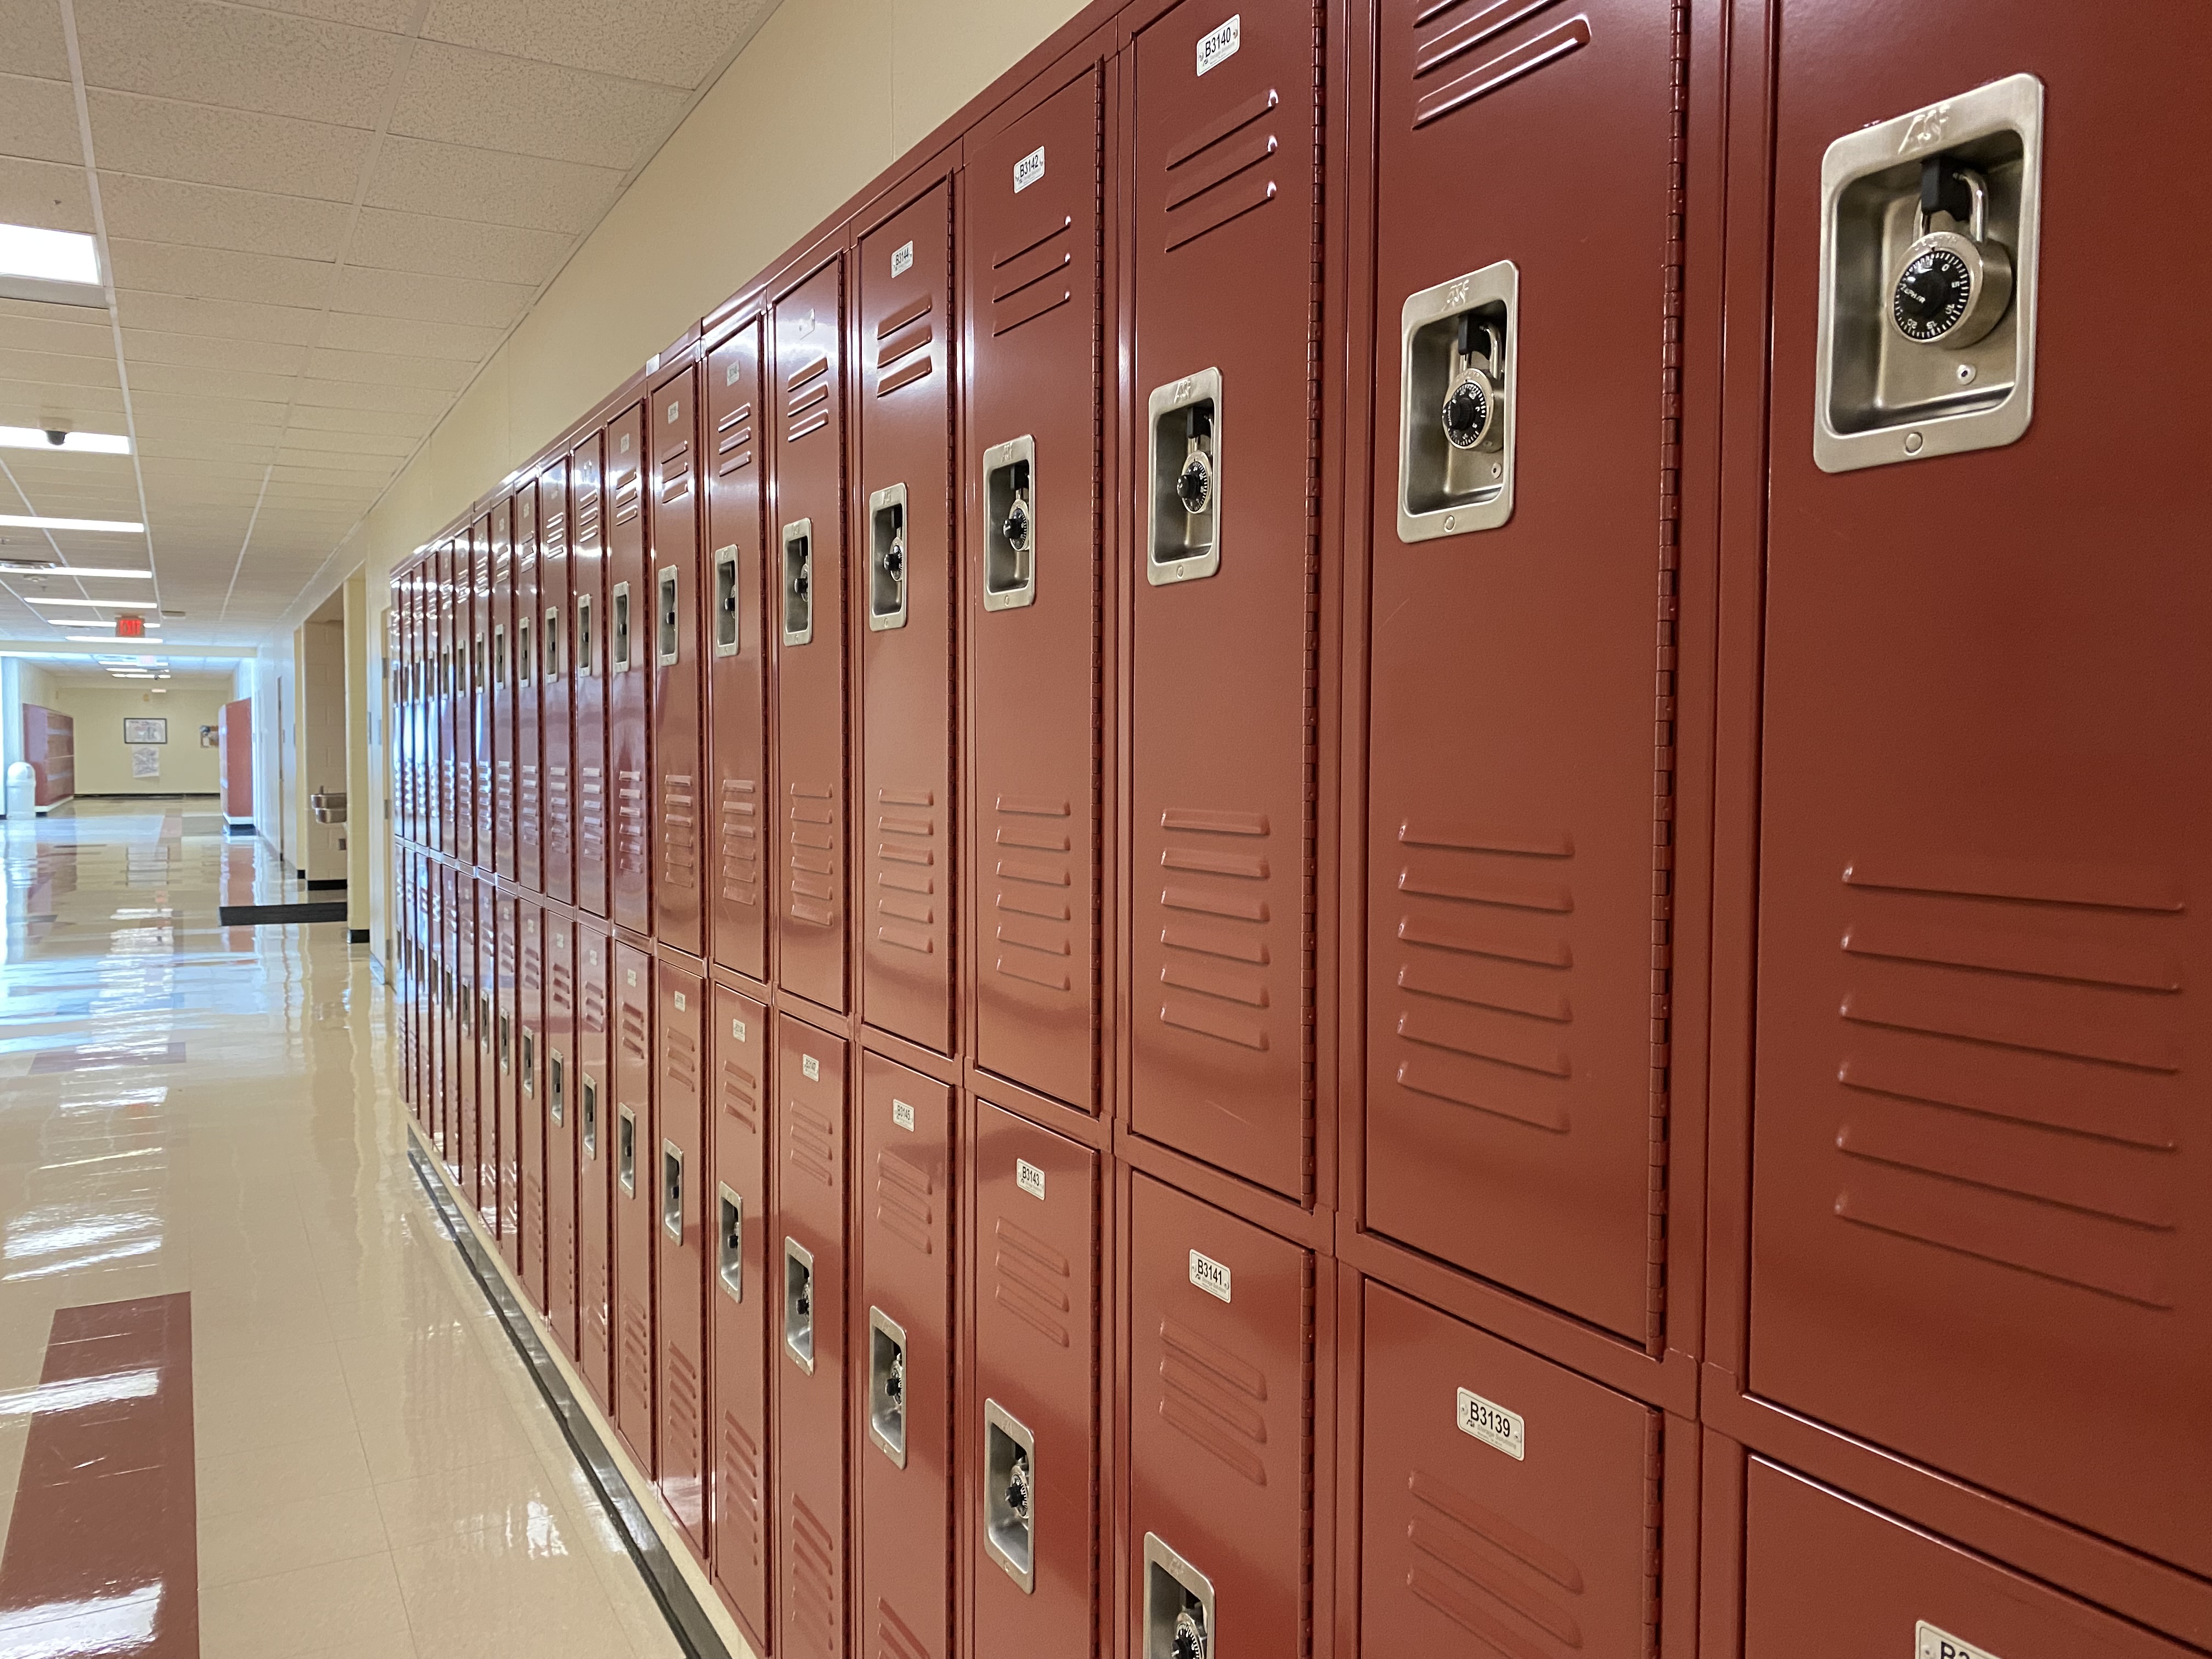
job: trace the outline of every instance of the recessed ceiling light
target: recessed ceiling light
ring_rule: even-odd
[[[0,427],[0,447],[63,451],[71,453],[93,453],[123,454],[131,453],[131,441],[125,434],[79,432],[47,428]]]
[[[154,573],[149,570],[102,567],[82,567],[56,562],[19,560],[0,560],[0,574],[27,574],[108,578],[152,578]]]
[[[0,296],[104,307],[105,301],[96,240],[87,234],[12,224],[0,224]]]
[[[126,533],[143,533],[144,525],[137,521],[77,519],[38,516],[0,515],[0,527],[33,529],[47,531],[77,531]]]
[[[26,603],[37,605],[101,608],[131,610],[137,602],[131,600],[97,600],[69,597],[53,597],[37,595],[21,595]]]
[[[111,634],[92,635],[64,635],[64,640],[72,642],[111,644],[116,636]]]

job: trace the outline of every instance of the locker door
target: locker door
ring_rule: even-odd
[[[2191,68],[2212,52],[2212,11],[2171,3],[2134,9],[2124,40],[2094,10],[1972,3],[1944,8],[1925,34],[1838,32],[1832,52],[1782,28],[1776,195],[1804,209],[1776,216],[1748,1382],[1763,1396],[2200,1575],[2212,1567],[2212,1025],[2198,993],[2212,978],[2212,568],[2199,555],[2212,481],[2185,447],[2195,400],[2166,352],[2197,361],[2212,341],[2196,276],[2212,256],[2212,220],[2194,208],[2175,222],[2172,251],[2128,285],[2148,354],[2112,336],[2104,240],[2085,228],[2109,173],[2148,153],[2203,154],[2212,118]],[[1990,398],[2027,318],[2043,395],[2018,442],[1912,460],[1893,426],[1875,465],[1821,471],[1807,437],[1818,391],[1820,185],[1830,145],[1861,173],[1837,209],[1845,225],[1909,221],[1923,181],[1863,148],[1942,129],[1952,145],[1915,154],[1987,170],[2002,244],[2027,174],[2019,127],[1984,128],[1990,106],[1966,94],[2027,68],[2041,76],[2040,257],[2017,260],[2019,319],[1999,324]],[[1929,353],[1945,405],[1977,356],[1918,344],[1881,332],[1897,372]],[[1904,528],[1954,525],[1971,508],[1974,533],[1929,544]],[[1844,305],[1865,290],[1856,266],[1837,276]]]
[[[1199,43],[1224,21],[1215,4],[1188,0],[1139,35],[1134,54],[1136,175],[1133,521],[1142,579],[1133,585],[1132,873],[1143,900],[1132,940],[1133,1128],[1291,1197],[1304,1197],[1310,1177],[1315,702],[1319,631],[1315,423],[1316,320],[1317,12],[1286,4],[1253,17],[1234,55],[1199,62]]]
[[[2197,1650],[2161,1639],[2042,1583],[1755,1457],[1747,1478],[1743,1658],[1814,1650],[1838,1659],[2182,1659]]]
[[[652,1188],[658,1170],[653,1109],[653,957],[618,940],[612,946],[612,988],[614,1002],[612,1133],[615,1171],[612,1232],[612,1356],[616,1426],[632,1456],[648,1477],[654,1472],[653,1325],[654,1206]]]
[[[1313,1363],[1314,1263],[1310,1252],[1139,1174],[1130,1217],[1132,1420],[1129,1426],[1130,1507],[1125,1534],[1132,1575],[1130,1613],[1139,1635],[1131,1659],[1178,1659],[1172,1638],[1187,1613],[1209,1654],[1298,1654],[1310,1607],[1310,1527],[1305,1512],[1311,1455],[1306,1401],[1308,1369]]]
[[[571,603],[574,622],[570,650],[574,703],[574,753],[575,835],[574,900],[579,908],[602,918],[608,914],[607,762],[605,687],[606,603],[601,508],[601,458],[605,434],[594,431],[573,450],[568,459],[571,533]]]
[[[1097,1279],[1098,1154],[988,1103],[978,1102],[974,1149],[975,1208],[966,1260],[973,1276],[975,1401],[962,1453],[975,1471],[975,1508],[964,1521],[974,1575],[972,1659],[1030,1659],[1039,1655],[1083,1656],[1094,1650],[1102,1543],[1096,1498],[1101,1486],[1097,1426],[1099,1287]]]
[[[1085,1109],[1096,1110],[1101,788],[1103,722],[1102,505],[1099,482],[1101,275],[1098,260],[1100,72],[1093,70],[995,137],[974,144],[967,173],[969,397],[965,486],[969,510],[967,629],[974,681],[972,742],[977,826],[963,842],[976,940],[977,1058],[990,1070]],[[1041,177],[1028,159],[1043,151]]]
[[[541,859],[547,896],[564,904],[574,902],[574,793],[571,721],[571,564],[566,460],[556,459],[538,475],[539,517],[538,600],[539,734],[543,794]]]
[[[519,905],[514,897],[503,895],[495,897],[499,951],[495,1042],[497,1076],[499,1243],[501,1253],[513,1272],[521,1273],[520,1236],[522,1161],[519,1108],[519,1066],[520,999],[520,941]]]
[[[457,932],[454,872],[450,865],[438,867],[438,996],[440,1066],[437,1114],[434,1127],[434,1145],[449,1171],[457,1166],[456,1129],[460,1069],[456,1031]]]
[[[515,1061],[520,1168],[520,1275],[530,1295],[542,1313],[547,1306],[545,1266],[545,1105],[543,1088],[545,975],[544,913],[535,902],[520,901],[520,968],[518,1042]]]
[[[610,851],[612,919],[617,924],[643,934],[651,930],[648,860],[647,678],[652,646],[653,600],[647,588],[641,470],[643,409],[639,404],[616,416],[606,430],[605,487],[611,510],[605,564],[608,613],[605,628],[607,742],[613,792],[612,837]]]
[[[866,511],[854,571],[854,601],[867,625],[861,647],[860,944],[863,1017],[871,1024],[941,1052],[951,1052],[954,1008],[952,732],[956,718],[952,606],[957,581],[951,558],[951,431],[952,427],[951,184],[946,180],[861,240],[856,265],[864,385],[859,422],[859,492]]]
[[[452,1159],[465,1203],[475,1204],[479,1199],[479,1078],[476,1024],[478,949],[476,933],[477,911],[473,876],[464,871],[456,872],[454,893],[456,985],[454,1004],[454,1036],[458,1083],[458,1115]]]
[[[514,659],[517,881],[527,890],[543,890],[543,805],[540,733],[540,691],[538,642],[542,623],[539,613],[538,565],[538,490],[526,481],[512,497],[514,532],[514,620],[511,645]]]
[[[702,1560],[707,1556],[706,1483],[708,1443],[705,1361],[708,1216],[706,1109],[706,1026],[708,1000],[704,980],[662,961],[656,967],[658,1085],[653,1165],[655,1195],[655,1385],[658,1405],[657,1486],[664,1502]]]
[[[473,1188],[477,1212],[488,1234],[496,1239],[500,1230],[500,1186],[501,1133],[497,1033],[500,964],[496,892],[489,878],[474,879],[468,902],[475,908],[477,937],[476,1006],[472,1019],[476,1041],[475,1063],[478,1079],[478,1132],[477,1164]]]
[[[708,1049],[714,1080],[710,1137],[715,1188],[700,1190],[712,1230],[708,1296],[712,1355],[708,1373],[713,1429],[708,1528],[714,1580],[735,1607],[757,1652],[767,1648],[769,1591],[766,1553],[768,1376],[775,1329],[769,1311],[782,1289],[773,1275],[780,1267],[768,1206],[767,1129],[769,1028],[765,1008],[750,999],[718,985],[713,988]]]
[[[707,500],[708,546],[707,649],[711,725],[708,761],[714,823],[714,873],[710,881],[712,953],[715,962],[762,981],[767,978],[766,914],[761,897],[767,777],[764,744],[766,630],[763,565],[765,454],[757,439],[762,406],[762,323],[756,319],[708,356],[706,376],[707,417],[713,428]]]
[[[441,542],[434,555],[436,595],[435,629],[438,672],[436,696],[436,759],[438,769],[437,848],[451,858],[457,848],[455,813],[460,791],[455,727],[457,671],[454,560],[453,544]]]
[[[1607,0],[1568,20],[1540,15],[1458,56],[1459,17],[1411,0],[1383,9],[1378,261],[1368,891],[1368,1224],[1641,1343],[1661,1316],[1649,1271],[1665,1190],[1653,1182],[1653,1140],[1664,1127],[1679,395],[1664,356],[1680,330],[1681,37],[1664,7]],[[1457,451],[1443,434],[1444,385],[1462,345],[1476,358],[1501,332],[1510,446]],[[1427,206],[1479,170],[1485,181],[1481,213],[1437,217]],[[1482,517],[1489,481],[1443,474],[1460,457],[1499,472],[1505,524]],[[1449,101],[1516,53],[1538,55],[1528,78]]]
[[[546,996],[542,1073],[546,1146],[545,1210],[548,1317],[556,1340],[572,1359],[578,1356],[577,1178],[575,1104],[577,1047],[577,962],[574,925],[564,913],[548,907],[544,916]]]
[[[775,607],[777,760],[781,802],[777,929],[779,981],[787,988],[832,1009],[846,1010],[846,659],[842,464],[842,264],[835,260],[779,302],[774,314],[776,430],[775,501],[768,562],[781,573]]]
[[[610,1047],[611,945],[604,928],[577,925],[578,1000],[576,1127],[577,1150],[578,1359],[587,1386],[602,1408],[612,1414],[612,1345],[611,1236],[616,1148]]]
[[[1494,1659],[1501,1653],[1540,1659],[1575,1659],[1578,1654],[1645,1655],[1657,1652],[1658,1542],[1650,1499],[1662,1474],[1659,1413],[1370,1281],[1366,1286],[1363,1462],[1362,1651],[1374,1655],[1419,1654],[1438,1659]]]
[[[475,737],[477,683],[475,649],[474,560],[471,538],[465,527],[453,543],[453,731],[455,755],[454,854],[464,866],[473,862],[478,781]]]
[[[474,776],[473,822],[471,863],[486,870],[495,868],[495,801],[496,784],[490,641],[492,579],[489,518],[480,516],[470,532],[471,579],[470,627],[471,671],[471,722]]]
[[[647,406],[651,502],[652,795],[658,832],[653,884],[655,938],[696,957],[706,953],[700,865],[700,798],[704,688],[700,665],[700,564],[696,471],[696,369],[690,367],[656,389]]]
[[[776,1223],[768,1270],[771,1295],[777,1297],[780,1364],[774,1474],[777,1492],[778,1534],[775,1549],[786,1653],[846,1659],[846,1346],[847,1127],[846,1044],[786,1015],[778,1015],[775,1059],[781,1154],[775,1177]]]
[[[952,1537],[952,1089],[872,1054],[864,1054],[860,1104],[864,1207],[849,1335],[856,1364],[851,1438],[860,1463],[860,1555],[861,1644],[908,1659],[947,1659],[951,1618],[951,1551],[916,1547],[916,1540]]]
[[[501,499],[489,513],[493,590],[491,605],[495,817],[495,869],[499,876],[513,880],[516,874],[516,822],[514,640],[515,611],[511,500]]]

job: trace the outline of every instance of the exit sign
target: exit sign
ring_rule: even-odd
[[[145,633],[145,621],[141,616],[125,615],[116,617],[116,633],[118,637],[128,638],[143,638]]]

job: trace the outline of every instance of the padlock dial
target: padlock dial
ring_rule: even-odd
[[[1025,552],[1029,550],[1030,524],[1026,501],[1018,495],[1007,513],[1002,526],[1002,532],[1008,545],[1016,551]]]
[[[1952,249],[1938,247],[1923,252],[1906,264],[1894,287],[1892,308],[1894,325],[1906,338],[1920,343],[1936,343],[1959,325],[1972,298],[1973,277],[1966,260]]]
[[[1009,1474],[1006,1498],[1007,1509],[1016,1518],[1026,1522],[1030,1517],[1030,1496],[1028,1463],[1018,1450],[1014,1456]]]
[[[1469,450],[1478,447],[1486,436],[1492,419],[1492,402],[1487,385],[1480,374],[1469,374],[1455,386],[1446,398],[1442,412],[1442,422],[1447,439],[1456,449]]]
[[[902,535],[893,540],[883,556],[883,563],[885,573],[895,579],[902,574],[904,562],[903,539]]]
[[[1186,513],[1194,515],[1205,512],[1210,502],[1212,483],[1212,465],[1204,451],[1192,450],[1177,477],[1176,487],[1177,495]]]
[[[1205,1659],[1206,1649],[1203,1632],[1197,1621],[1188,1610],[1178,1613],[1172,1639],[1171,1652],[1174,1659]]]

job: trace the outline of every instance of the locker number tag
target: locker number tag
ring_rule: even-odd
[[[735,386],[738,381],[741,366],[738,361],[732,359],[726,367],[726,386]]]
[[[626,979],[628,986],[635,988],[638,981],[636,969],[626,969]]]
[[[902,1130],[913,1132],[915,1126],[915,1109],[910,1103],[894,1098],[892,1102],[892,1119],[895,1126]]]
[[[1915,1659],[1998,1659],[1996,1656],[1983,1649],[1952,1636],[1923,1620],[1917,1623]]]
[[[802,1055],[802,1071],[808,1080],[818,1081],[820,1077],[820,1068],[818,1060],[811,1055]]]
[[[910,240],[893,251],[890,260],[890,275],[894,277],[902,275],[912,266],[914,257],[914,245]]]
[[[1457,1390],[1456,1425],[1462,1431],[1519,1461],[1525,1460],[1525,1420],[1519,1415],[1463,1388]]]
[[[667,422],[672,424],[678,421],[680,409],[680,400],[675,400],[669,403],[665,417]]]
[[[680,991],[673,993],[673,1006],[678,1012],[687,1012],[686,994]]]
[[[1024,1159],[1017,1158],[1016,1175],[1018,1185],[1022,1190],[1041,1202],[1046,1198],[1046,1174],[1042,1169]]]
[[[1196,47],[1196,75],[1202,76],[1237,53],[1241,41],[1241,15],[1236,15],[1200,40]]]
[[[733,1040],[742,1042],[747,1041],[746,1025],[744,1020],[733,1018],[731,1024],[731,1030]]]
[[[1208,1294],[1226,1304],[1232,1300],[1231,1272],[1230,1267],[1209,1258],[1194,1249],[1189,1252],[1188,1276],[1191,1284]]]
[[[1041,146],[1016,161],[1013,169],[1013,191],[1018,193],[1043,179],[1045,172],[1046,149]]]

